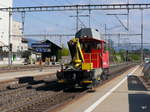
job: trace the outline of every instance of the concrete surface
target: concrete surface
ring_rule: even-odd
[[[138,67],[136,71],[133,70],[136,68],[133,68],[129,70],[121,76],[118,77],[104,85],[100,87],[98,87],[94,93],[89,93],[76,101],[74,101],[70,104],[64,107],[60,110],[57,111],[60,112],[150,112],[150,95],[149,91],[146,91],[146,90],[140,81],[137,77],[137,76],[141,75],[142,68]],[[119,84],[120,83],[119,87],[118,85],[116,88],[116,84],[117,85]],[[121,83],[120,84],[121,80],[123,82]],[[113,91],[111,91],[113,88],[114,90]],[[129,75],[128,77],[125,76]],[[125,78],[126,77],[126,80],[124,80]]]
[[[39,70],[41,69],[37,70],[27,71],[16,72],[2,73],[0,75],[0,81],[3,81],[17,78],[21,77],[30,76],[38,76],[46,74],[56,73],[56,71],[60,68],[52,68],[50,69],[45,69]]]

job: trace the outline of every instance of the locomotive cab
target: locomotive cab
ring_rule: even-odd
[[[68,65],[67,65],[65,69],[63,68],[59,71],[57,73],[57,78],[59,83],[76,84],[77,84],[80,86],[87,86],[95,83],[101,80],[104,80],[107,76],[108,71],[109,67],[109,55],[108,51],[105,50],[105,41],[100,37],[100,33],[96,30],[89,28],[85,28],[78,31],[73,39],[68,42],[68,45],[72,59],[71,63]]]

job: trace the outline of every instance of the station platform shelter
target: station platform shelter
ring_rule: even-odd
[[[38,41],[34,43],[33,42],[31,46],[33,51],[39,53],[41,53],[41,58],[42,62],[54,62],[58,61],[58,54],[59,50],[63,49],[62,48],[56,44],[52,42],[49,40],[41,40],[43,41]]]

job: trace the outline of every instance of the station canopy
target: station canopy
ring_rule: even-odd
[[[51,49],[60,49],[62,48],[49,40],[41,40],[43,41],[38,41],[34,43],[33,42],[31,46],[32,48],[35,52],[43,53],[46,52],[52,52],[53,50]]]

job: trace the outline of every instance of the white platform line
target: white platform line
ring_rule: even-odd
[[[132,75],[139,67],[138,65],[134,70],[127,75],[114,87],[110,90],[103,96],[97,100],[97,101],[84,111],[85,112],[91,112],[101,103],[113,92],[125,81],[126,81],[128,76]]]

